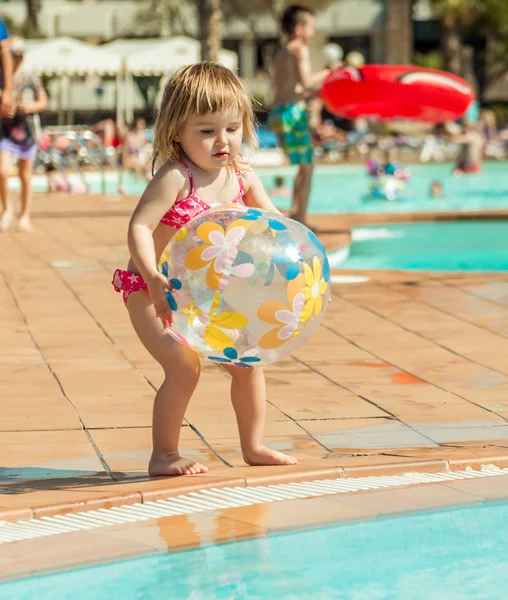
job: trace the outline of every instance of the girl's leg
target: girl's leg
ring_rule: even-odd
[[[178,448],[180,431],[188,403],[196,387],[200,372],[199,356],[173,339],[156,316],[150,297],[146,291],[141,290],[129,295],[128,308],[132,324],[142,343],[164,370],[165,380],[156,394],[153,411],[153,426],[152,430],[153,450],[148,470],[151,477],[203,473],[207,471],[207,467],[179,455]]]
[[[296,464],[297,460],[292,457],[271,449],[263,445],[263,438],[266,410],[266,387],[264,373],[261,368],[246,368],[226,365],[222,365],[232,377],[231,388],[231,399],[236,414],[242,451],[245,462],[251,465],[287,465]]]
[[[21,192],[20,196],[21,202],[21,211],[19,221],[19,229],[23,231],[31,231],[32,228],[30,220],[30,212],[32,201],[32,184],[33,164],[33,160],[29,160],[19,159],[19,174],[21,185]]]
[[[11,155],[5,152],[0,152],[0,198],[2,205],[2,214],[0,217],[0,231],[7,230],[11,224],[14,218],[14,213],[11,201],[9,197],[8,181],[11,165]]]

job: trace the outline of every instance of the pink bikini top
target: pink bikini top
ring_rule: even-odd
[[[212,207],[203,201],[196,195],[194,181],[192,173],[188,165],[183,160],[179,160],[186,169],[188,174],[191,189],[189,195],[184,199],[177,201],[163,217],[160,222],[172,228],[179,229],[185,225],[193,218],[204,211],[208,210]],[[240,189],[239,194],[230,202],[235,203],[242,202],[245,191],[243,181],[239,171],[236,172]]]

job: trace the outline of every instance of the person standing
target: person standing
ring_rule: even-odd
[[[21,68],[24,56],[24,41],[20,38],[12,38],[9,47],[13,62],[13,103],[7,118],[2,119],[0,129],[0,196],[3,207],[3,212],[0,218],[0,231],[5,231],[11,226],[14,220],[14,211],[9,197],[8,182],[12,158],[17,158],[21,188],[21,211],[18,223],[18,230],[26,232],[31,231],[32,227],[30,219],[30,215],[32,196],[32,183],[33,165],[37,150],[34,119],[34,115],[44,111],[47,106],[47,97],[39,77],[35,75],[24,72]]]
[[[310,98],[326,77],[330,71],[325,69],[317,73],[312,73],[310,60],[309,43],[314,34],[314,12],[311,8],[301,5],[289,5],[281,17],[281,29],[286,39],[273,60],[272,75],[273,105],[269,114],[269,125],[278,136],[282,148],[292,164],[299,167],[294,183],[293,198],[293,211],[291,218],[305,224],[307,208],[310,194],[313,171],[313,150],[311,138],[311,130],[306,100]]]

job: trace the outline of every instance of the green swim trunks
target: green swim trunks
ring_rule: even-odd
[[[273,132],[277,134],[281,147],[290,160],[291,164],[312,164],[313,152],[311,140],[311,132],[308,120],[308,115],[306,105],[301,102],[291,104],[274,106],[269,113],[269,125]]]

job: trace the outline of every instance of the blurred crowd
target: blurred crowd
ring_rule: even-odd
[[[88,170],[115,169],[119,174],[119,193],[126,193],[123,176],[128,173],[147,182],[151,179],[152,133],[144,119],[140,118],[131,124],[116,123],[113,119],[102,120],[89,127],[49,127],[44,130],[39,140],[39,146],[35,164],[35,172],[48,175],[48,191],[86,192],[88,188],[83,174]]]

